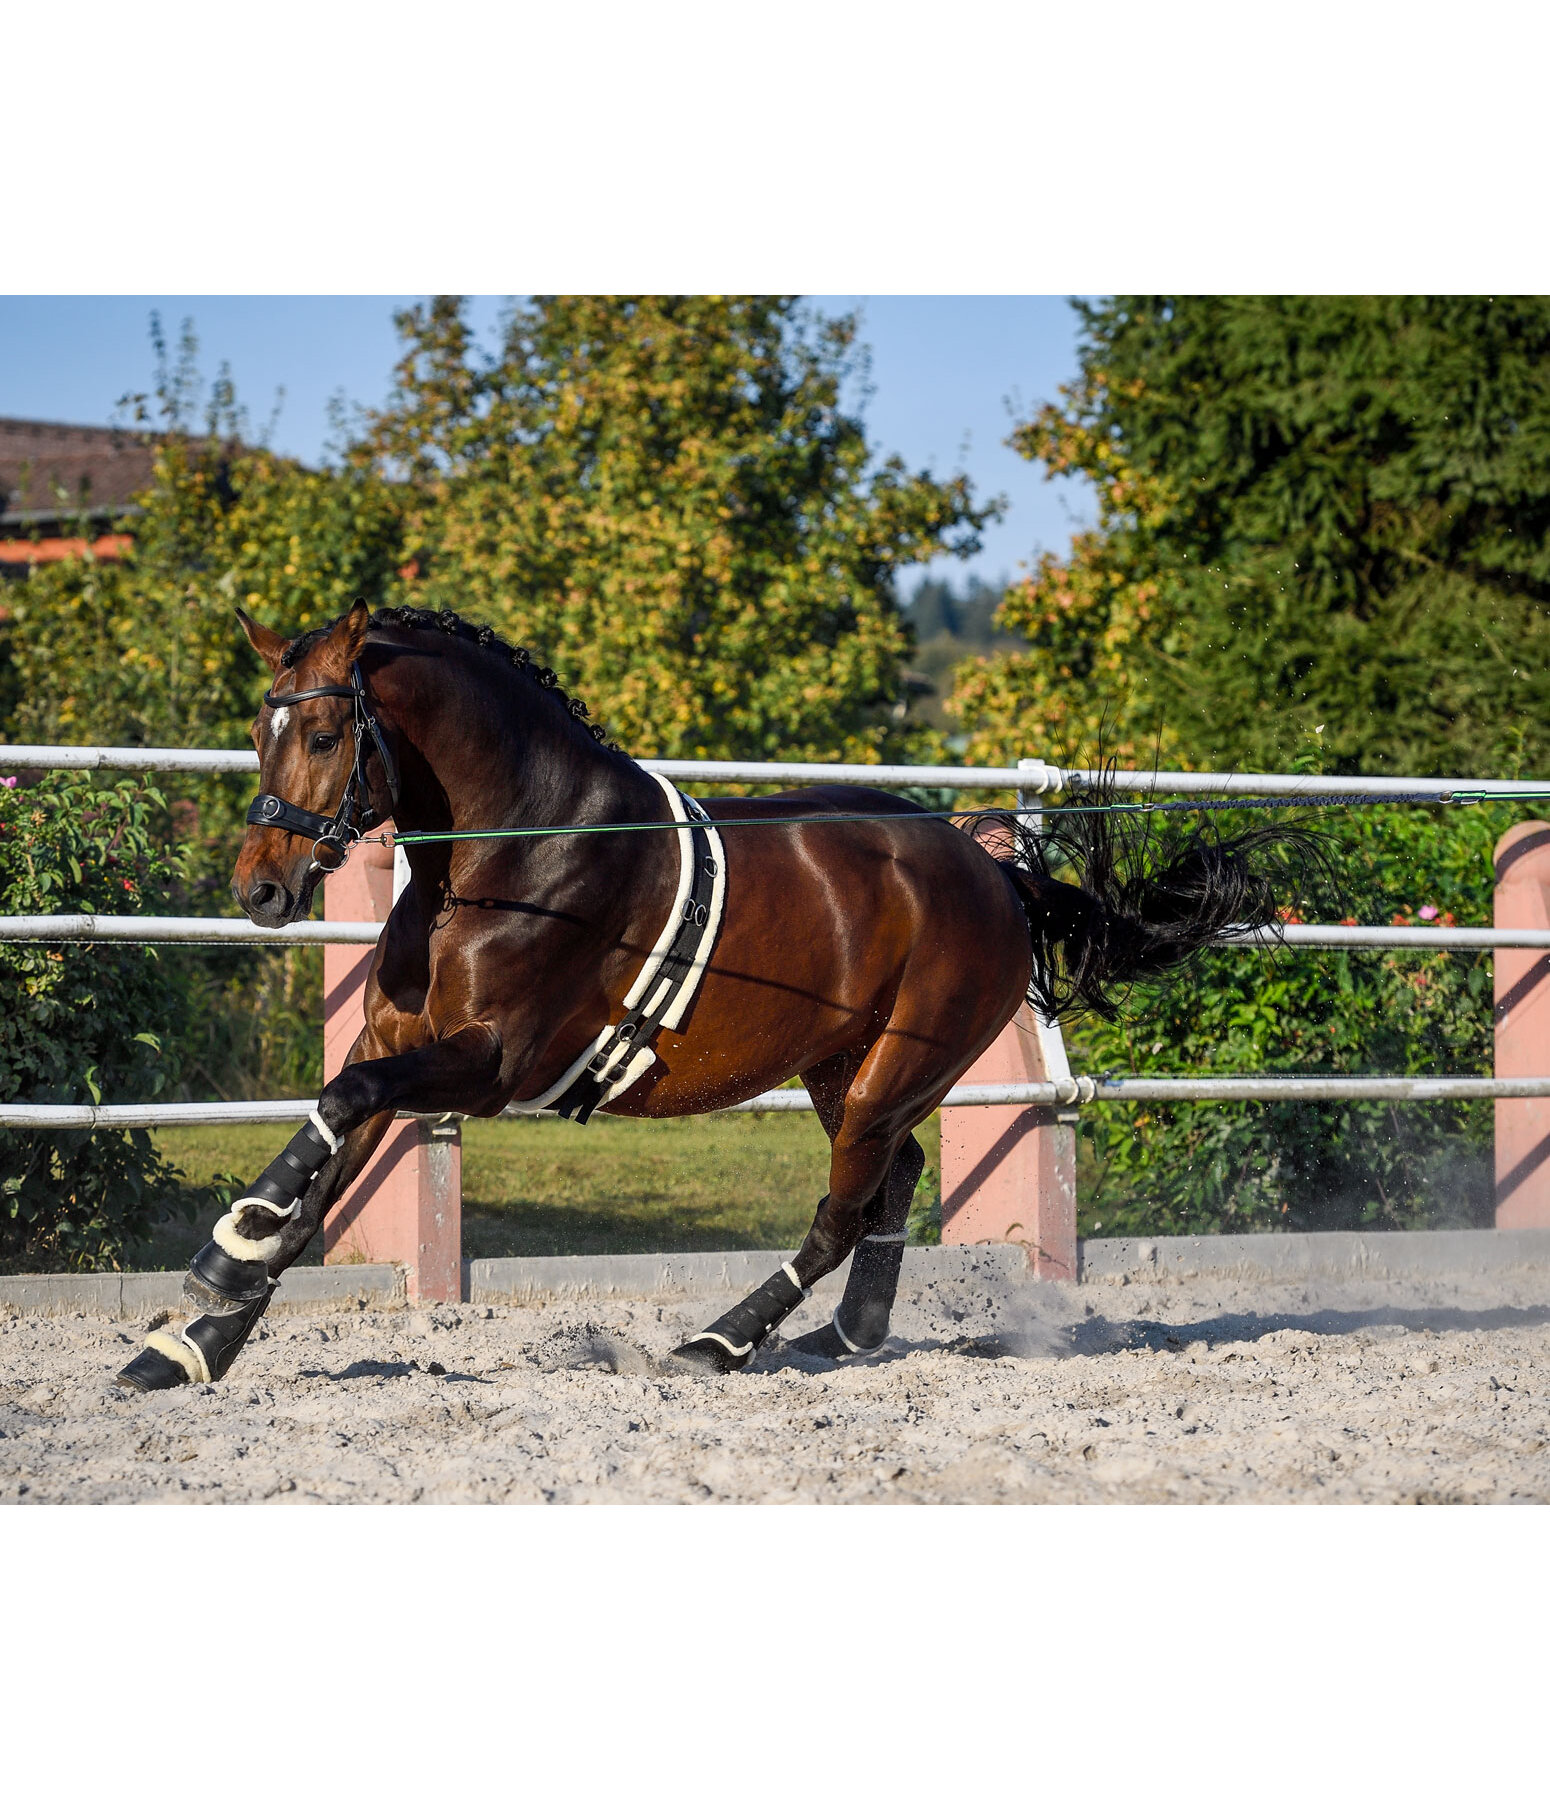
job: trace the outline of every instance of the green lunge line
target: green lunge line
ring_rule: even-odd
[[[950,820],[995,816],[1038,817],[1048,814],[1188,812],[1261,810],[1292,807],[1322,807],[1416,804],[1443,806],[1550,799],[1550,789],[1502,794],[1465,790],[1445,794],[1411,793],[1373,795],[1335,795],[1281,796],[1247,799],[1222,798],[1191,801],[1110,803],[1105,805],[969,809],[899,813],[834,814],[787,817],[715,818],[711,821],[718,830],[739,826],[784,826],[886,821]],[[587,825],[396,833],[394,844],[416,844],[488,839],[692,829],[695,820],[670,820]]]

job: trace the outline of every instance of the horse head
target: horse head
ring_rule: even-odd
[[[273,673],[273,681],[250,731],[260,762],[260,794],[253,804],[232,880],[233,897],[255,923],[276,929],[306,915],[319,878],[341,864],[362,827],[378,812],[365,771],[369,749],[379,751],[378,786],[394,783],[388,752],[376,730],[356,668],[371,620],[365,601],[358,601],[328,628],[289,639],[237,610],[244,633]],[[391,798],[379,810],[391,811]]]

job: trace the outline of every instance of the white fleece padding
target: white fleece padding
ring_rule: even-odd
[[[318,1109],[314,1108],[309,1115],[309,1120],[313,1124],[328,1146],[331,1154],[336,1153],[344,1140],[335,1135],[322,1118]]]
[[[653,950],[624,998],[625,1010],[634,1007],[644,998],[661,967],[681,922],[684,903],[692,891],[693,875],[692,831],[680,830],[673,833],[680,847],[680,867],[672,910]],[[676,787],[660,775],[652,773],[666,795],[673,820],[687,822],[689,814]]]
[[[805,1299],[809,1295],[811,1290],[804,1287],[792,1264],[788,1261],[782,1263],[781,1268]]]
[[[701,982],[712,953],[724,909],[727,878],[722,842],[712,826],[703,825],[711,854],[717,865],[705,933],[677,998],[659,1023],[661,1029],[676,1029]],[[680,845],[680,868],[673,908],[653,949],[624,999],[625,1010],[635,1007],[651,987],[679,930],[684,903],[693,889],[693,832],[682,830],[675,833]],[[603,1073],[619,1070],[605,1089],[600,1106],[621,1095],[657,1061],[650,1046],[632,1047],[624,1042],[616,1047]],[[610,1024],[578,1056],[554,1084],[532,1099],[511,1101],[508,1110],[535,1114],[549,1110],[583,1071],[614,1030]],[[678,790],[663,776],[651,772],[665,792],[674,819],[685,823],[689,816]]]
[[[724,909],[727,887],[725,855],[721,839],[713,826],[706,821],[702,826],[718,871],[713,881],[707,922],[699,947],[676,998],[663,1015],[659,1025],[661,1029],[676,1031],[697,991],[715,948]],[[670,790],[673,800],[679,800],[676,790]],[[684,859],[686,871],[690,858],[686,854]],[[685,832],[681,836],[689,840],[693,835]]]
[[[706,1331],[697,1334],[687,1342],[691,1344],[704,1341],[719,1344],[732,1356],[743,1357],[750,1355],[754,1347],[751,1343],[739,1346],[732,1343],[730,1339],[720,1333]]]
[[[251,1208],[261,1208],[267,1210],[277,1219],[287,1220],[296,1215],[300,1204],[300,1196],[294,1197],[284,1208],[269,1199],[253,1195],[245,1195],[235,1201],[232,1210],[233,1216]]]
[[[212,1240],[229,1255],[238,1260],[265,1262],[280,1249],[281,1236],[277,1233],[261,1239],[246,1238],[235,1229],[237,1213],[233,1211],[221,1216],[212,1228]]]
[[[184,1368],[191,1382],[197,1384],[208,1383],[211,1378],[207,1367],[196,1347],[166,1331],[158,1330],[148,1334],[144,1341],[145,1347],[157,1350]]]

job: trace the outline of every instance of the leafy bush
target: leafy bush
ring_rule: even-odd
[[[184,991],[152,946],[0,942],[5,1004],[0,1009],[0,1100],[48,1103],[150,1100],[165,1089],[177,1073],[165,1048],[183,1023]],[[54,773],[32,788],[0,785],[0,886],[6,913],[154,911],[181,870],[180,858],[156,842],[161,794],[133,780],[101,788],[84,776]],[[180,1204],[179,1174],[158,1155],[145,1131],[0,1131],[0,1260],[115,1266],[125,1250]]]
[[[1087,1114],[1097,1178],[1080,1200],[1081,1229],[1097,1235],[1474,1225],[1491,1221],[1491,1103],[1286,1103],[1098,1105]],[[1118,1023],[1085,1019],[1070,1030],[1072,1062],[1089,1074],[1490,1074],[1492,1062],[1492,983],[1489,953],[1298,949],[1279,953],[1233,949],[1214,952],[1171,988],[1135,995]],[[1363,923],[1490,925],[1493,845],[1512,819],[1495,806],[1445,813],[1413,808],[1358,810],[1321,820]],[[1293,916],[1327,920],[1328,896],[1306,895]]]
[[[180,960],[179,971],[188,991],[188,1020],[178,1045],[181,1068],[180,1095],[192,1099],[218,1098],[236,1100],[315,1096],[323,1087],[323,946],[298,945],[284,948],[201,950]]]

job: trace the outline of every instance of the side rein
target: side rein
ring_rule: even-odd
[[[365,767],[367,755],[375,747],[395,810],[400,798],[398,767],[369,704],[358,661],[351,664],[349,685],[331,684],[277,694],[272,689],[265,693],[264,704],[274,708],[288,707],[304,701],[328,697],[349,698],[353,705],[353,767],[333,817],[306,810],[276,795],[260,792],[249,806],[245,821],[250,825],[271,826],[314,841],[313,866],[326,875],[342,866],[356,840],[384,817],[371,806]]]

